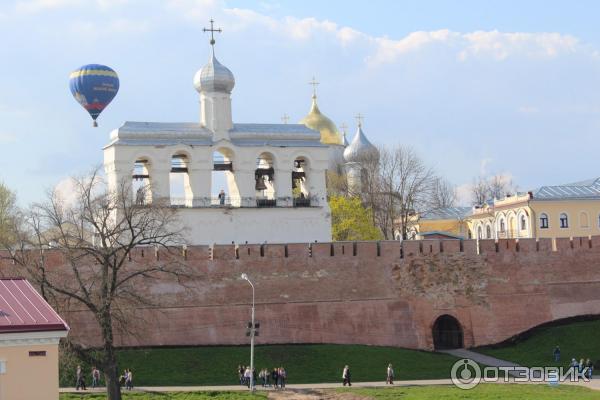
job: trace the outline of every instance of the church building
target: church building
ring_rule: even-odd
[[[104,148],[104,166],[110,190],[116,191],[124,182],[131,182],[132,194],[139,203],[165,202],[178,210],[179,218],[185,228],[187,242],[191,245],[201,244],[299,242],[331,241],[331,215],[327,200],[326,183],[326,171],[343,161],[345,138],[341,138],[335,124],[319,111],[315,90],[310,112],[299,124],[235,123],[232,118],[231,93],[235,85],[234,74],[216,59],[215,52],[214,30],[211,22],[211,51],[208,63],[195,74],[193,83],[200,96],[199,121],[186,123],[144,122],[126,122],[111,133],[109,143]],[[213,177],[215,171],[222,175],[223,186],[216,187]],[[182,187],[177,193],[173,189],[175,185]]]

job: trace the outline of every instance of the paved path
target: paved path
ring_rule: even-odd
[[[245,391],[249,390],[245,386],[237,385],[231,385],[229,386],[180,386],[158,387],[136,387],[133,392],[187,392],[210,391]],[[342,387],[341,383],[320,383],[316,384],[294,384],[286,385],[287,390],[283,393],[306,393],[312,390],[318,391],[326,389],[334,389]],[[395,381],[393,387],[406,386],[452,385],[451,379],[438,379],[436,380],[411,380]],[[377,382],[357,382],[353,383],[352,388],[370,387],[392,387],[383,382],[379,381]],[[583,386],[595,390],[600,390],[600,379],[594,379],[589,382],[570,383],[566,382],[560,384],[570,384]],[[60,393],[78,393],[74,388],[60,388]],[[280,393],[270,388],[265,389],[259,386],[257,391],[266,391],[270,393]],[[86,392],[96,392],[101,393],[105,392],[104,387],[92,390],[90,389]],[[499,384],[506,383],[502,379]],[[533,382],[523,384],[539,384]],[[512,378],[508,383],[514,383]],[[548,383],[538,383],[542,385]]]
[[[472,360],[480,364],[493,367],[520,367],[520,365],[513,362],[508,361],[500,359],[465,349],[453,349],[449,350],[441,350],[441,352],[460,358],[467,358]],[[514,376],[516,375],[509,371],[509,375]]]
[[[245,391],[249,390],[245,386],[237,385],[231,385],[227,386],[180,386],[158,387],[136,387],[134,391],[163,392],[183,392],[206,391]],[[418,386],[441,385],[452,385],[451,379],[440,379],[438,380],[412,380],[398,381],[392,386]],[[325,389],[342,388],[340,381],[335,383],[294,384],[286,385],[286,389]],[[376,382],[354,382],[351,387],[383,387],[387,386],[383,380]],[[76,393],[75,388],[60,388],[60,393]],[[104,388],[88,389],[87,392],[105,392]],[[257,390],[275,392],[272,388],[265,389],[257,385]]]

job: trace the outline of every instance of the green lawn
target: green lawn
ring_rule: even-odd
[[[183,392],[179,393],[123,393],[123,400],[252,400],[263,400],[267,398],[266,394],[262,393],[251,394],[244,392]],[[106,400],[106,394],[60,394],[60,400]]]
[[[370,397],[377,400],[463,400],[558,400],[585,400],[600,399],[600,392],[585,388],[562,385],[555,387],[544,385],[514,384],[482,384],[470,390],[463,390],[458,388],[447,386],[401,387],[391,389],[385,388],[353,389],[351,392]]]
[[[288,383],[340,382],[343,365],[350,364],[354,381],[384,381],[388,363],[393,363],[398,379],[420,379],[447,378],[452,365],[457,359],[444,354],[387,347],[352,345],[270,345],[255,347],[255,365],[257,369],[283,366],[288,370]],[[134,374],[134,383],[138,386],[212,385],[223,385],[236,384],[238,379],[236,369],[239,364],[249,364],[249,346],[214,346],[209,347],[165,348],[122,350],[118,353],[120,369],[131,368]],[[74,386],[74,363],[67,367],[61,365],[61,386]],[[88,366],[85,371],[90,371]]]
[[[571,358],[584,359],[590,358],[597,367],[596,371],[600,373],[600,341],[597,340],[597,336],[600,331],[600,320],[593,321],[575,322],[567,325],[542,328],[530,337],[520,342],[496,348],[490,347],[483,347],[474,350],[502,359],[512,361],[524,366],[568,366]],[[555,363],[553,359],[553,351],[556,345],[560,346],[561,352],[561,362]]]
[[[600,392],[591,390],[586,388],[561,385],[554,388],[546,385],[508,384],[482,384],[471,390],[463,390],[450,386],[397,387],[389,388],[340,389],[336,391],[323,391],[326,392],[351,393],[376,400],[474,400],[565,400],[569,399],[584,400],[600,399]],[[127,393],[123,395],[123,400],[235,400],[266,399],[266,394],[260,392],[254,395],[244,392],[199,392],[191,393]],[[62,394],[59,400],[104,400],[106,395],[94,394]],[[342,395],[339,400],[344,400]]]

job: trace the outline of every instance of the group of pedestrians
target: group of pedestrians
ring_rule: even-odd
[[[581,374],[587,367],[586,376],[587,378],[592,379],[594,364],[589,358],[585,359],[581,358],[578,362],[576,358],[572,358],[569,366],[573,368],[576,371]],[[557,345],[554,350],[553,353],[554,362],[560,362],[561,356],[561,351],[559,346]]]
[[[582,357],[578,362],[575,358],[572,358],[570,365],[570,367],[574,368],[574,370],[578,371],[580,374],[583,373],[585,368],[587,368],[586,372],[585,370],[585,375],[588,379],[592,379],[593,370],[594,366],[590,359],[588,357],[585,361]]]
[[[287,372],[283,366],[278,368],[273,368],[271,372],[266,368],[262,369],[259,374],[259,378],[261,381],[263,387],[272,387],[276,389],[285,389],[285,387],[287,376]]]
[[[125,369],[123,373],[119,378],[119,382],[120,386],[124,386],[128,390],[133,390],[133,375],[131,369]],[[85,376],[81,365],[78,365],[76,369],[76,382],[75,386],[76,390],[87,390]],[[100,370],[93,365],[91,372],[92,384],[92,388],[100,387]]]
[[[247,367],[246,367],[242,365],[238,365],[238,373],[239,381],[240,385],[244,385],[250,387],[252,377],[255,382],[256,379],[255,375],[255,371],[251,370],[249,366]]]
[[[263,387],[272,387],[276,389],[284,389],[285,387],[287,376],[287,372],[284,367],[275,367],[270,372],[268,368],[261,369],[258,375],[258,378]],[[257,378],[256,371],[247,366],[239,365],[237,371],[238,371],[239,383],[250,388],[251,382],[257,383]]]
[[[132,390],[133,388],[133,377],[131,369],[125,369],[122,375],[120,376],[119,383],[122,388],[123,384],[127,390]]]
[[[78,365],[76,369],[76,390],[87,390],[84,373],[81,365]],[[91,372],[92,382],[92,388],[99,387],[100,383],[100,371],[93,365]]]
[[[343,386],[352,386],[351,379],[351,374],[349,365],[347,365],[343,368],[342,375],[342,382]],[[393,384],[395,373],[392,364],[390,363],[387,368],[386,373],[386,384]]]

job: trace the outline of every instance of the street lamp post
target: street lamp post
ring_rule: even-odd
[[[250,390],[254,392],[254,347],[255,325],[255,289],[253,283],[249,279],[247,273],[242,273],[241,278],[247,281],[251,285],[252,289],[252,303],[250,335],[251,352],[250,359]]]

